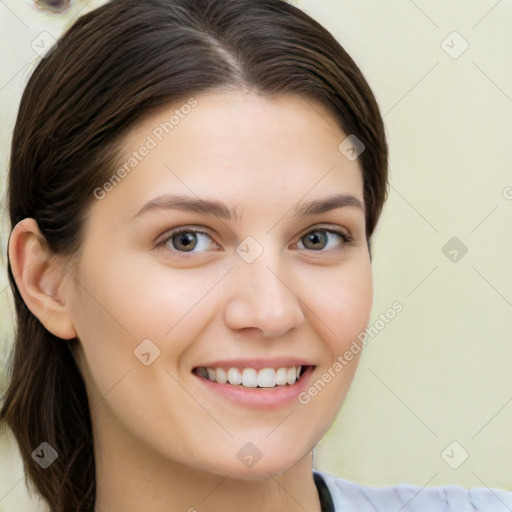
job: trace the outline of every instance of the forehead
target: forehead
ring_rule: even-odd
[[[336,192],[352,194],[362,200],[363,185],[361,168],[357,160],[351,162],[338,148],[346,137],[328,111],[320,105],[298,96],[262,97],[250,92],[231,91],[202,94],[165,107],[138,123],[129,133],[125,139],[118,169],[124,169],[121,180],[117,180],[106,198],[110,202],[118,201],[121,207],[134,210],[153,197],[167,192],[222,199],[234,204],[247,205],[253,202],[266,207],[277,206],[295,202],[305,196],[316,196]]]

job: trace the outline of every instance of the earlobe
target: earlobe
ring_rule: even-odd
[[[12,231],[9,241],[9,260],[11,268],[18,290],[28,308],[40,321],[48,331],[63,339],[74,339],[76,335],[64,294],[65,284],[69,277],[61,258],[51,252],[34,219],[26,218],[19,222]]]

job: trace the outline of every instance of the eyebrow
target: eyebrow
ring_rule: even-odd
[[[166,194],[151,200],[142,207],[134,217],[138,217],[144,213],[157,210],[170,210],[174,209],[212,215],[223,219],[232,220],[240,220],[241,215],[236,207],[231,207],[220,201],[180,195],[172,195]],[[349,194],[337,194],[321,198],[306,202],[297,202],[292,209],[292,213],[295,218],[299,218],[324,213],[331,210],[341,208],[353,208],[361,210],[364,214],[364,204],[356,197]]]

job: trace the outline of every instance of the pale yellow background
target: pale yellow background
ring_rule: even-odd
[[[406,482],[430,486],[450,484],[512,488],[512,166],[511,143],[512,109],[512,5],[511,1],[301,0],[294,2],[331,30],[360,66],[377,96],[386,123],[391,155],[391,185],[388,203],[374,241],[375,303],[372,323],[397,300],[404,309],[367,344],[356,379],[338,419],[315,451],[315,466],[339,476],[376,486]],[[9,142],[21,91],[38,57],[30,45],[43,30],[57,38],[65,25],[103,1],[75,1],[72,10],[64,16],[52,16],[37,11],[28,0],[3,0],[0,4],[1,63],[0,92],[2,198],[4,193]],[[0,437],[0,512],[36,511],[45,509],[27,497],[21,463],[8,437]],[[11,341],[12,314],[5,270],[0,277],[0,338],[3,355]],[[454,263],[444,255],[441,248],[455,235],[469,250]],[[3,227],[0,240],[4,266],[8,232],[2,200]],[[443,460],[459,461],[466,451],[469,458],[454,470]],[[456,59],[448,55],[460,50],[467,43],[470,47]],[[444,451],[455,440],[455,448]]]

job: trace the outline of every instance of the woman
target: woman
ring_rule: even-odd
[[[53,511],[76,511],[353,510],[506,510],[512,500],[505,491],[451,487],[427,489],[403,485],[385,489],[367,488],[312,469],[312,451],[335,418],[354,376],[361,347],[342,365],[338,357],[351,349],[368,322],[372,303],[370,241],[384,202],[387,184],[387,149],[382,121],[375,99],[357,66],[328,32],[299,10],[280,0],[116,0],[79,19],[35,70],[24,92],[13,137],[8,202],[13,229],[9,244],[10,278],[16,302],[17,334],[10,382],[0,416],[15,434],[30,479]]]

